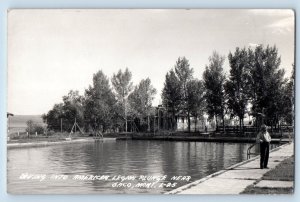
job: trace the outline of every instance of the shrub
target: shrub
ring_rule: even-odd
[[[34,133],[40,134],[44,134],[45,132],[45,127],[43,125],[36,123],[35,124],[32,120],[28,120],[26,123],[27,125],[26,132],[28,132],[30,134],[36,134]]]

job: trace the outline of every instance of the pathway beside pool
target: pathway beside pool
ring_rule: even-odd
[[[167,194],[239,194],[245,190],[249,185],[252,185],[256,182],[261,179],[264,174],[273,169],[281,162],[286,159],[290,157],[294,154],[294,142],[276,148],[270,152],[269,164],[268,165],[269,169],[260,169],[259,166],[260,157],[258,156],[246,161],[242,162],[201,179],[166,193]],[[258,183],[254,186],[272,188],[280,188],[293,187],[294,183],[289,181],[277,181],[263,180]]]

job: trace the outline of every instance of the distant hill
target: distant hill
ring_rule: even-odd
[[[23,132],[25,131],[27,126],[26,123],[28,120],[32,120],[35,123],[44,125],[41,115],[14,115],[9,117],[9,123],[10,133],[17,132]]]

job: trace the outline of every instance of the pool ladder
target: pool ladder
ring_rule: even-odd
[[[251,152],[251,149],[258,143],[255,143],[251,145],[247,150],[247,160],[251,158],[251,155],[256,155],[259,153]]]

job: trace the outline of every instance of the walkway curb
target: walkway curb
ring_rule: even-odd
[[[87,142],[93,142],[96,140],[89,138],[85,138],[83,139],[76,139],[69,141],[63,140],[65,141],[50,142],[46,141],[30,143],[11,143],[7,144],[7,149],[22,148],[39,147],[43,147],[55,145],[68,144],[73,144]],[[103,141],[114,141],[117,139],[115,138],[104,138]]]
[[[165,194],[179,194],[179,193],[189,189],[206,181],[214,177],[219,176],[219,175],[234,169],[235,168],[243,165],[247,163],[251,162],[260,158],[260,155],[258,155],[254,157],[245,161],[235,164],[229,167],[214,173],[205,177],[188,184],[185,185],[177,188],[171,191],[164,193]],[[284,147],[288,146],[289,144],[293,144],[293,141],[292,143],[288,143],[275,148],[270,151],[270,154],[283,148]]]

